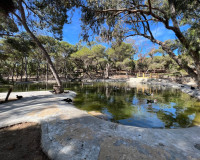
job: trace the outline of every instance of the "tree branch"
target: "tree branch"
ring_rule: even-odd
[[[145,20],[132,20],[131,22],[135,23],[140,22],[155,21],[155,19],[147,19]],[[129,23],[129,21],[124,21],[125,23]]]
[[[151,31],[150,26],[148,21],[146,21],[147,26],[147,30],[148,30],[150,34],[152,39],[154,39],[154,37]],[[147,20],[146,16],[143,14],[142,15],[145,20]]]
[[[21,17],[18,16],[20,15],[18,15],[14,12],[11,13],[14,15],[15,15],[17,19],[21,22],[22,22],[22,21]]]
[[[33,15],[34,13],[40,20],[45,21],[50,24],[52,25],[52,23],[51,23],[45,19],[40,15],[37,13],[31,8],[26,4],[24,0],[22,0],[22,4],[23,2],[27,9],[28,8],[32,13],[33,11]]]
[[[151,0],[148,0],[149,10],[150,14],[152,11],[151,4]]]
[[[141,33],[137,34],[132,34],[125,37],[135,36],[139,36],[138,35],[148,39],[152,42],[157,44],[161,46],[164,51],[167,52],[170,57],[181,67],[186,70],[186,72],[194,78],[198,77],[197,76],[197,73],[195,72],[194,71],[192,68],[185,64],[182,64],[181,60],[178,58],[170,48],[170,47],[165,44],[161,41],[157,40],[154,38],[153,38],[150,36],[144,34],[140,34]]]
[[[96,12],[116,12],[115,15],[120,14],[124,12],[129,12],[129,14],[134,13],[138,13],[149,16],[150,15],[156,19],[156,21],[159,21],[164,24],[166,28],[173,31],[179,40],[183,45],[189,52],[190,55],[194,57],[194,60],[199,61],[200,57],[190,46],[189,42],[188,41],[182,33],[178,25],[178,23],[176,19],[175,8],[173,5],[172,0],[168,0],[171,6],[171,11],[173,16],[172,17],[173,26],[169,26],[169,19],[168,19],[166,14],[163,11],[164,17],[164,18],[159,16],[152,12],[140,9],[130,9],[125,8],[121,9],[110,9],[99,11]],[[145,5],[140,5],[140,6],[144,7],[148,7]],[[152,7],[151,9],[153,9]]]
[[[50,55],[49,57],[48,53],[44,47],[35,35],[33,34],[28,26],[26,19],[25,12],[22,4],[22,0],[18,0],[19,11],[21,15],[21,19],[16,13],[14,13],[17,18],[20,19],[25,29],[31,37],[36,43],[38,46],[42,51],[47,60],[51,70],[57,82],[58,86],[61,86],[61,82],[59,77],[51,60]]]

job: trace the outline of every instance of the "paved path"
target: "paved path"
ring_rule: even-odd
[[[22,95],[25,97],[20,100],[3,104],[0,104],[0,127],[1,127],[21,122],[37,122],[41,123],[42,131],[42,145],[43,149],[51,159],[60,160],[135,160],[145,159],[164,160],[172,160],[176,159],[185,160],[200,160],[200,126],[184,129],[151,129],[128,126],[121,125],[98,119],[76,108],[72,104],[68,104],[61,100],[67,97],[73,98],[76,94],[73,92],[63,94],[55,95],[47,91],[41,91],[39,92],[28,92],[12,93],[11,98],[17,95]],[[5,97],[6,93],[0,93],[0,98]]]

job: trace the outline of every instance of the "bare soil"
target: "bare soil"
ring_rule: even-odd
[[[35,123],[20,123],[22,124],[17,124],[9,127],[3,128],[0,129],[0,160],[49,160],[49,159],[43,152],[41,148],[40,142],[41,136],[41,129],[39,124]]]

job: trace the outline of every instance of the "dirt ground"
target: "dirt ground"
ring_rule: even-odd
[[[43,152],[40,146],[41,131],[40,126],[40,125],[36,123],[20,123],[22,124],[17,124],[12,126],[0,129],[0,160],[49,160],[49,159]]]

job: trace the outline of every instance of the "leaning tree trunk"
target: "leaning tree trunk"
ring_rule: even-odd
[[[200,87],[200,59],[199,50],[200,52],[199,46],[195,47],[191,45],[189,40],[184,36],[179,27],[178,22],[176,18],[177,14],[176,16],[176,12],[175,1],[173,0],[168,0],[169,4],[169,10],[170,8],[172,22],[174,27],[173,30],[176,36],[184,47],[188,50],[188,52],[193,59],[196,66],[196,73],[193,69],[193,72],[188,72],[189,75],[194,78],[197,84],[198,88]]]
[[[55,68],[53,64],[49,55],[44,47],[36,36],[32,33],[27,24],[25,14],[24,9],[22,5],[22,1],[20,1],[18,2],[19,6],[19,12],[20,10],[21,17],[19,17],[15,12],[14,14],[17,18],[18,20],[22,22],[22,24],[27,32],[32,38],[36,43],[38,47],[39,47],[46,58],[50,68],[52,72],[54,77],[55,77],[58,87],[57,88],[56,93],[60,93],[64,91],[61,86],[61,81]]]
[[[178,58],[175,54],[170,48],[170,47],[166,45],[166,44],[161,41],[157,40],[156,39],[146,35],[143,35],[143,37],[144,37],[152,41],[152,42],[157,44],[160,45],[165,52],[168,53],[169,57],[173,59],[176,63],[179,66],[187,72],[189,76],[195,80],[199,89],[200,85],[200,65],[198,51],[194,52],[195,51],[191,51],[191,55],[193,58],[194,62],[196,66],[195,70],[186,64],[182,63],[181,59]],[[188,49],[187,46],[186,49]]]
[[[50,57],[45,49],[37,38],[36,36],[35,38],[35,36],[29,29],[28,27],[26,30],[34,40],[38,46],[42,51],[47,60],[47,64],[48,63],[51,70],[55,78],[58,85],[59,86],[61,86],[61,82],[57,72],[56,71],[54,66],[50,58]]]

